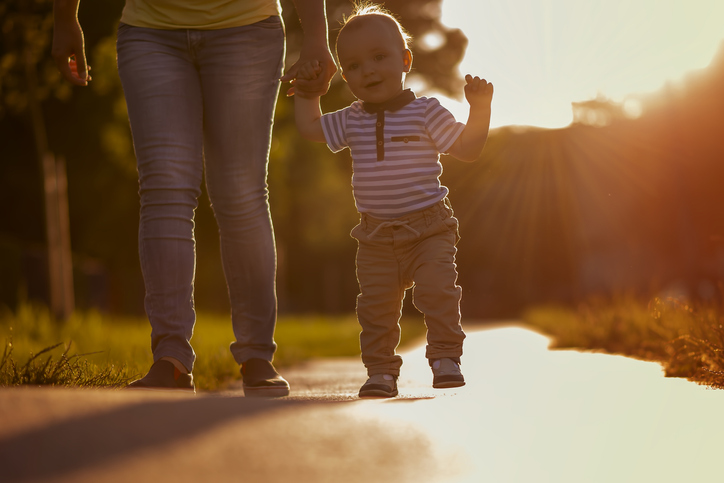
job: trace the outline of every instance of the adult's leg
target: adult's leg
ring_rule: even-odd
[[[229,291],[235,340],[231,347],[232,353],[239,364],[253,358],[271,361],[276,348],[273,337],[276,320],[277,301],[275,288],[276,252],[268,201],[267,169],[273,119],[284,55],[284,33],[280,18],[273,17],[249,26],[203,32],[203,42],[199,44],[198,58],[204,102],[204,144],[207,187],[219,228],[222,261]]]
[[[117,47],[119,72],[124,89],[132,131],[139,173],[140,199],[139,253],[146,291],[145,306],[152,328],[152,348],[155,362],[164,357],[176,358],[190,371],[196,357],[190,344],[195,318],[193,299],[193,286],[195,267],[194,212],[199,194],[203,168],[201,91],[197,72],[187,52],[187,32],[139,28],[122,25],[119,30]]]

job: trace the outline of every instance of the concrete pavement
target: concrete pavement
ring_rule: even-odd
[[[547,350],[548,339],[534,332],[513,326],[468,331],[462,369],[469,384],[459,389],[435,390],[430,387],[431,375],[421,345],[403,354],[405,362],[399,383],[400,397],[388,400],[360,400],[355,396],[366,375],[358,359],[316,361],[284,372],[293,387],[291,396],[283,399],[246,399],[237,386],[223,393],[188,396],[124,391],[27,388],[0,390],[0,482],[38,481],[59,482],[360,482],[365,481],[394,482],[639,482],[722,481],[724,391],[711,390],[683,380],[664,378],[659,365],[611,355]]]

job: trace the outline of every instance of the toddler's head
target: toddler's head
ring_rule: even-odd
[[[367,102],[380,103],[396,97],[404,88],[404,80],[412,65],[412,55],[408,47],[410,37],[394,17],[380,7],[373,4],[364,4],[357,7],[353,13],[344,22],[337,39],[336,51],[343,77],[348,84],[353,94],[359,99]]]

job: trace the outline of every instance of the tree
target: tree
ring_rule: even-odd
[[[47,14],[52,3],[47,0],[37,0],[32,2],[11,1],[0,7],[4,52],[0,60],[0,117],[7,110],[27,114],[34,137],[36,158],[40,168],[45,205],[46,237],[50,302],[52,312],[60,321],[68,318],[74,309],[74,295],[68,212],[66,171],[64,161],[55,157],[48,147],[46,127],[41,102],[50,96],[67,97],[68,89],[61,81],[56,69],[43,56],[51,37],[52,17]]]
[[[614,122],[626,119],[626,112],[623,104],[615,102],[599,94],[595,99],[572,103],[573,115],[573,123],[600,127],[609,125]]]

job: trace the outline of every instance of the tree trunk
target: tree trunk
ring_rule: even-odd
[[[38,159],[43,177],[48,264],[49,276],[50,308],[57,320],[65,321],[74,311],[74,296],[67,193],[67,180],[64,160],[56,158],[48,149],[46,131],[40,102],[37,96],[37,75],[34,57],[30,52],[26,52],[25,62],[28,99],[28,103],[34,135]]]

